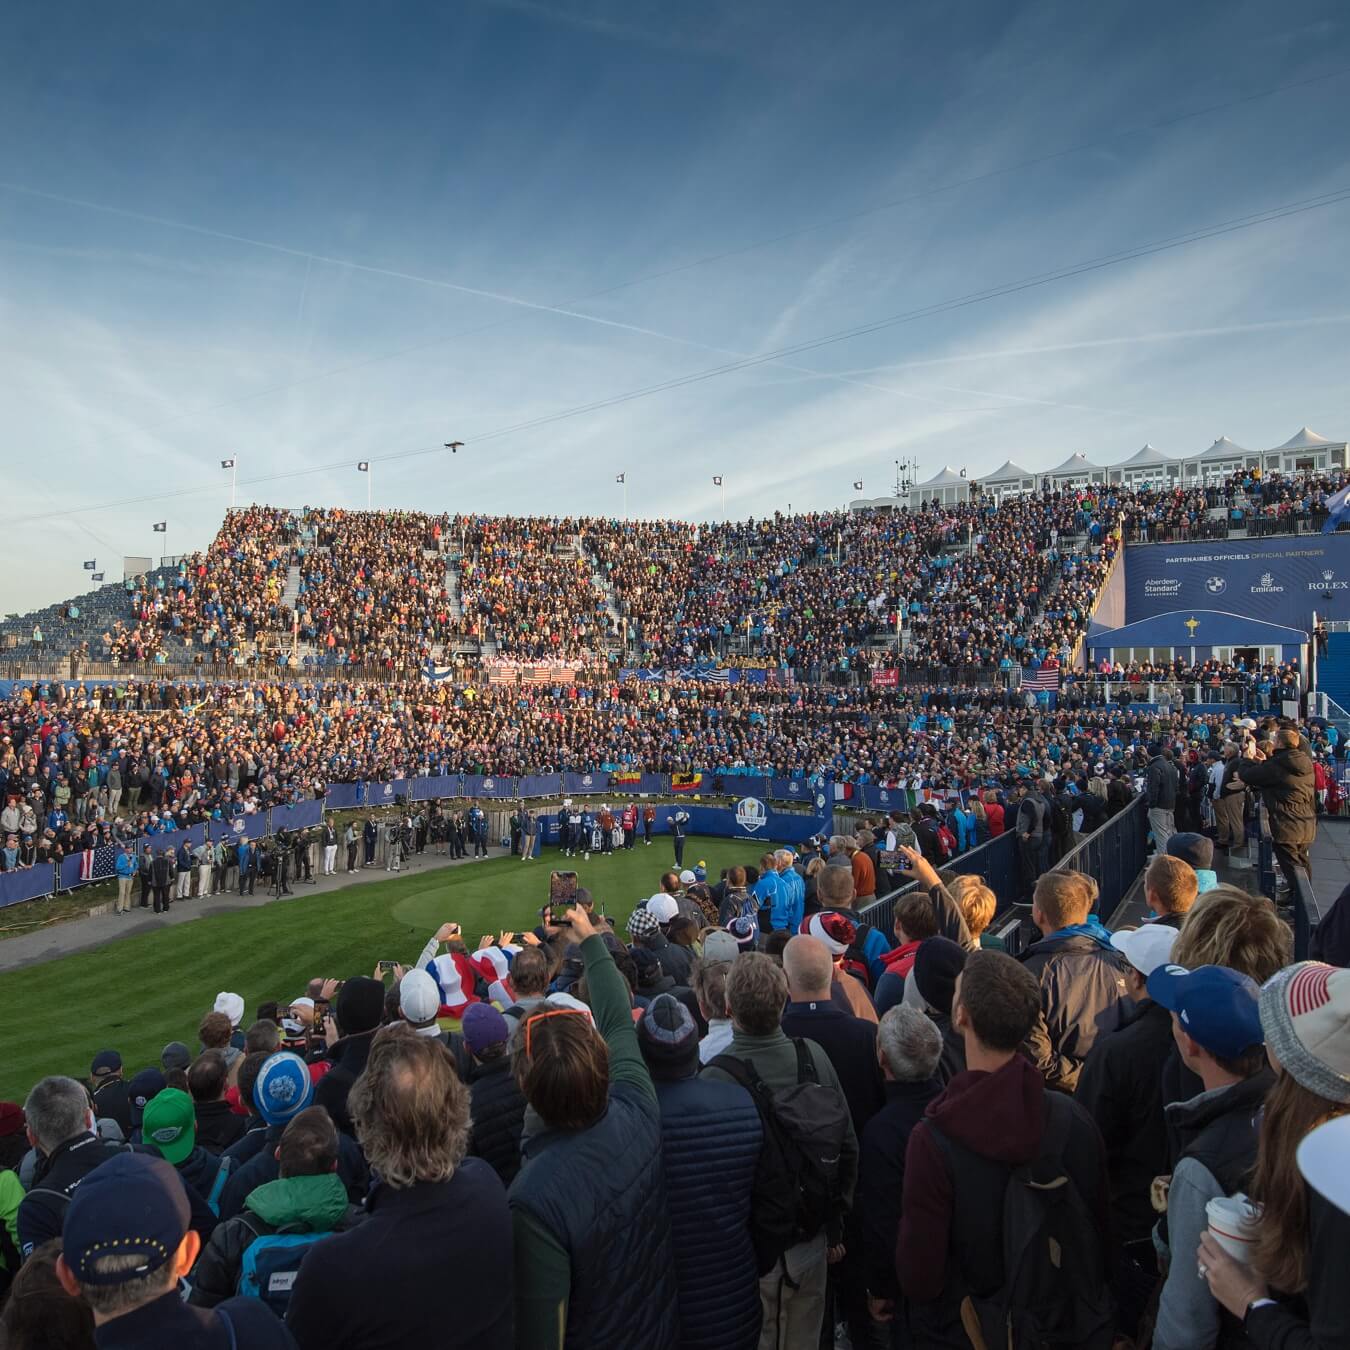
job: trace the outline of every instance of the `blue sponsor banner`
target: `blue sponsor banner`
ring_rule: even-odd
[[[458,775],[442,775],[436,776],[418,777],[412,780],[412,795],[417,800],[425,800],[449,798],[457,795],[460,779]]]
[[[569,796],[608,792],[610,788],[610,775],[606,772],[599,771],[585,774],[567,773],[562,775],[562,791]]]
[[[863,809],[889,811],[893,809],[908,810],[914,802],[916,794],[907,789],[893,787],[889,788],[870,785],[855,787],[852,805],[860,805]]]
[[[534,798],[556,796],[562,792],[562,774],[547,774],[521,777],[517,781],[517,792],[521,797]]]
[[[406,780],[396,780],[391,782],[369,783],[364,784],[364,798],[362,803],[370,808],[396,806],[399,795],[406,793],[408,785]]]
[[[782,801],[807,802],[812,799],[813,793],[810,783],[805,779],[793,779],[775,778],[769,780],[767,791],[771,798]]]
[[[239,840],[243,839],[254,840],[264,837],[270,832],[267,812],[260,812],[249,815],[242,815],[227,819],[210,821],[210,836],[213,842],[223,839]]]
[[[659,805],[652,833],[665,836],[670,833],[669,821],[677,810],[685,811],[689,818],[685,828],[689,834],[778,843],[799,843],[814,835],[829,835],[832,831],[833,814],[775,812],[761,797],[744,797],[730,807],[717,807],[680,803]],[[545,841],[556,844],[558,835],[556,815],[543,816]],[[821,797],[818,792],[811,805],[816,806]],[[639,820],[638,837],[642,838],[643,828]]]
[[[511,776],[475,775],[463,775],[461,780],[462,786],[461,795],[470,798],[486,797],[491,798],[509,798],[515,795],[515,778]]]
[[[309,800],[290,805],[273,807],[270,813],[272,834],[283,830],[293,830],[309,828],[317,825],[321,822],[324,809],[324,802],[320,800]]]
[[[1222,541],[1181,545],[1157,544],[1128,546],[1125,553],[1126,623],[1180,610],[1207,609],[1309,630],[1313,611],[1327,620],[1350,620],[1350,534],[1334,534]]]
[[[0,874],[0,908],[16,903],[50,895],[55,887],[55,868],[50,864],[40,864],[25,870]]]
[[[193,848],[204,842],[206,835],[206,825],[201,823],[184,830],[143,836],[139,841],[138,847],[142,851],[148,847],[157,853],[167,847],[176,853],[179,846],[185,841]]]
[[[329,785],[326,799],[329,809],[352,809],[362,804],[364,783],[341,783]]]

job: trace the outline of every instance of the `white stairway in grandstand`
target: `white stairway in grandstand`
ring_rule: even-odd
[[[451,561],[447,563],[445,574],[445,583],[451,616],[456,622],[457,626],[463,618],[464,613],[460,580],[460,570],[457,561]]]
[[[301,574],[298,565],[293,564],[288,568],[286,584],[282,594],[282,604],[293,612],[295,611],[300,594],[300,588]]]

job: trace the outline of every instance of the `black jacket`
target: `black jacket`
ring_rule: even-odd
[[[1084,934],[1064,933],[1041,938],[1021,956],[1022,963],[1038,978],[1041,988],[1042,1015],[1025,1049],[1046,1077],[1047,1085],[1069,1093],[1075,1089],[1082,1064],[1098,1038],[1122,1026],[1130,1007],[1120,955],[1113,949]]]
[[[181,1350],[295,1350],[295,1342],[283,1323],[259,1300],[251,1298],[232,1298],[212,1309],[196,1308],[185,1303],[176,1289],[132,1311],[106,1323],[96,1331],[98,1350],[144,1350],[148,1347],[170,1347]]]
[[[911,1131],[923,1116],[928,1104],[941,1093],[943,1084],[935,1077],[919,1083],[887,1081],[884,1085],[885,1104],[866,1125],[860,1140],[859,1184],[856,1192],[865,1242],[864,1254],[867,1289],[875,1298],[896,1298],[898,1290],[895,1274],[895,1248],[898,1232],[903,1186],[905,1155]]]
[[[97,1118],[106,1118],[114,1120],[119,1124],[125,1137],[129,1137],[132,1127],[129,1089],[127,1083],[120,1077],[105,1084],[93,1093],[94,1112]]]
[[[228,1102],[223,1100],[195,1103],[196,1142],[210,1153],[221,1154],[247,1132],[248,1118],[234,1113]]]
[[[129,1146],[108,1142],[89,1132],[76,1137],[57,1147],[43,1165],[39,1166],[33,1185],[18,1206],[16,1217],[17,1240],[21,1254],[26,1256],[48,1239],[61,1236],[69,1199],[85,1176],[103,1162],[127,1150]]]
[[[1146,787],[1148,799],[1149,809],[1175,810],[1178,790],[1179,778],[1175,764],[1159,755],[1150,760],[1146,775]]]
[[[339,1130],[354,1137],[354,1130],[347,1107],[348,1095],[358,1076],[364,1071],[375,1033],[371,1031],[343,1037],[332,1045],[329,1055],[332,1066],[319,1082],[315,1091],[314,1103],[326,1108]]]
[[[491,1168],[479,1158],[465,1158],[448,1182],[420,1183],[398,1191],[382,1185],[372,1193],[363,1223],[314,1245],[304,1258],[290,1303],[286,1322],[303,1350],[406,1350],[409,1345],[424,1344],[444,1350],[513,1346],[514,1308],[512,1229],[503,1186]],[[474,1294],[447,1302],[446,1280],[452,1277],[459,1288]]]
[[[881,1075],[876,1054],[876,1024],[857,1018],[829,1003],[790,1002],[782,1018],[782,1030],[789,1037],[813,1040],[824,1050],[838,1076],[852,1117],[855,1135],[860,1138],[867,1123],[884,1105]]]
[[[1114,1235],[1124,1243],[1147,1237],[1156,1218],[1149,1198],[1152,1179],[1168,1171],[1168,1146],[1163,1111],[1161,1071],[1173,1038],[1170,1012],[1147,999],[1127,1012],[1124,1026],[1098,1040],[1082,1066],[1075,1097],[1095,1120],[1106,1147]]]
[[[1272,838],[1278,843],[1298,845],[1313,843],[1316,832],[1316,801],[1313,765],[1307,753],[1300,748],[1278,750],[1266,761],[1240,760],[1238,771],[1244,783],[1259,790],[1269,813]]]
[[[469,1073],[471,1129],[469,1153],[486,1161],[508,1187],[521,1165],[521,1141],[526,1103],[513,1075],[509,1055],[494,1061],[474,1064]]]

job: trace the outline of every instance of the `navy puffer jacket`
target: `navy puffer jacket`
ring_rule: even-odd
[[[751,1094],[738,1085],[695,1077],[671,1081],[655,1079],[661,1114],[662,1153],[680,1304],[680,1350],[752,1350],[758,1344],[761,1316],[757,1266],[750,1233],[751,1192],[763,1131]]]

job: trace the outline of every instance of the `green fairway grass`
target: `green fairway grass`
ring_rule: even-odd
[[[105,1046],[121,1052],[127,1076],[157,1059],[166,1042],[180,1040],[197,1050],[196,1026],[221,990],[237,991],[246,1002],[246,1026],[259,1002],[298,998],[310,977],[370,975],[379,959],[410,963],[443,921],[458,921],[471,948],[482,933],[533,927],[547,898],[549,872],[554,866],[574,869],[597,902],[622,925],[638,900],[653,894],[674,856],[668,839],[606,857],[566,860],[553,848],[531,863],[506,857],[350,886],[336,892],[305,894],[257,908],[202,919],[131,937],[0,977],[0,1099],[21,1101],[35,1081],[52,1072],[85,1078],[93,1055]],[[729,864],[755,862],[768,843],[690,837],[685,850],[685,866],[705,858],[712,881]]]

